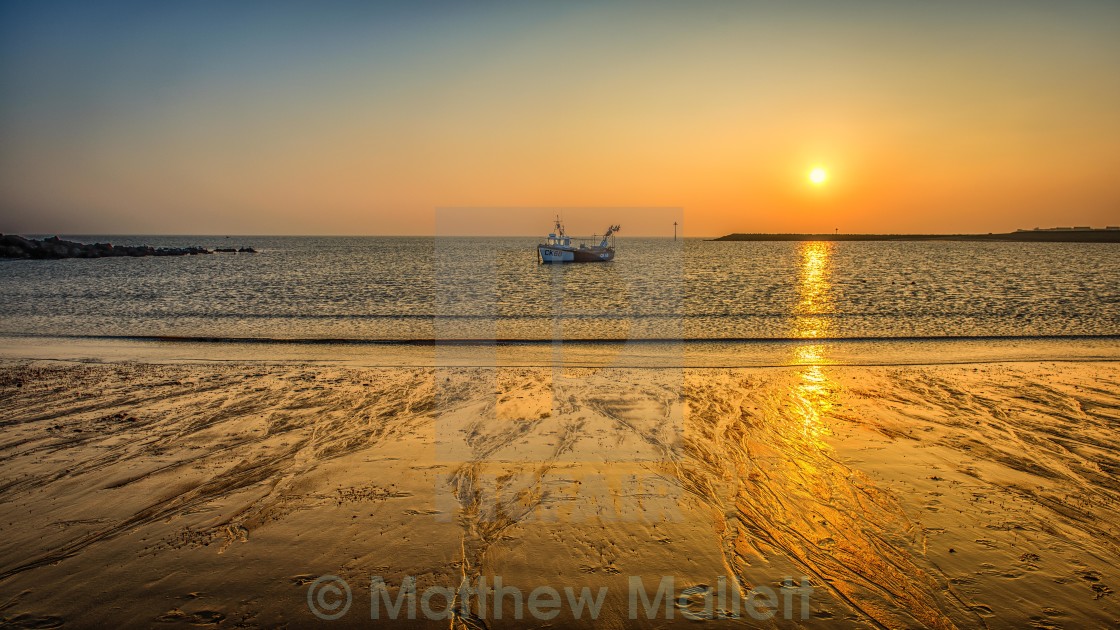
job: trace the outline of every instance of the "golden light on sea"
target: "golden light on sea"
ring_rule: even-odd
[[[832,242],[803,242],[800,253],[801,262],[798,268],[798,281],[797,288],[799,300],[795,308],[795,327],[794,336],[802,338],[812,338],[826,336],[829,326],[827,318],[828,312],[831,308],[831,262]]]

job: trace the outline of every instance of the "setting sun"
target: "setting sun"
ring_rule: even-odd
[[[810,181],[815,185],[821,185],[827,180],[828,176],[826,170],[820,167],[816,167],[810,171],[809,176]]]

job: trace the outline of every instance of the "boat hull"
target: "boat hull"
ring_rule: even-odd
[[[608,262],[614,258],[614,248],[575,248],[539,245],[538,250],[539,260],[544,263]]]

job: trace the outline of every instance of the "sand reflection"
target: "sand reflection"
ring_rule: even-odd
[[[826,439],[840,409],[841,388],[828,367],[827,347],[833,303],[832,262],[834,243],[808,242],[801,244],[797,289],[791,337],[807,340],[792,347],[790,378],[776,381],[783,391],[776,408],[759,407],[764,422],[743,441],[752,475],[740,488],[736,501],[740,522],[750,534],[744,537],[749,543],[731,544],[730,564],[739,568],[746,584],[756,583],[762,576],[753,569],[776,555],[788,557],[834,597],[885,627],[917,625],[939,628],[954,628],[940,594],[941,587],[915,560],[911,552],[925,543],[892,497],[880,492],[871,481],[838,460]],[[886,605],[886,601],[905,602],[903,614]],[[758,452],[781,453],[770,460],[751,455]]]
[[[833,409],[835,385],[819,364],[810,364],[799,370],[798,379],[790,393],[791,404],[794,417],[800,418],[803,435],[807,446],[824,447],[820,440],[826,432],[824,418]]]

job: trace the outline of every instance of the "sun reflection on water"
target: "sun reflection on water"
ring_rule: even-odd
[[[793,336],[797,338],[818,339],[828,336],[830,326],[827,316],[832,306],[831,278],[833,242],[804,242],[800,251],[801,262],[798,271],[798,301],[795,311]],[[826,428],[821,417],[833,410],[835,385],[821,366],[827,362],[824,343],[798,344],[794,349],[793,364],[803,366],[797,373],[798,379],[790,392],[791,406],[795,414],[802,419],[804,438],[815,443],[819,441]]]
[[[831,257],[833,242],[803,242],[800,251],[801,260],[798,270],[798,294],[799,300],[795,308],[795,327],[794,336],[800,338],[817,338],[826,336],[829,331],[829,323],[826,317],[832,305],[831,284]]]

